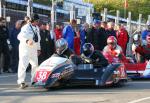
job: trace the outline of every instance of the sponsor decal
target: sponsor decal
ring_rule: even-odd
[[[74,70],[73,68],[69,68],[65,67],[67,68],[61,73],[61,78],[71,75]],[[68,65],[68,67],[69,67],[69,66]]]
[[[61,73],[56,73],[52,74],[51,78],[59,78],[60,74]]]
[[[127,77],[126,76],[125,69],[124,71],[124,66],[121,66],[119,69],[120,73],[120,77],[123,78]]]

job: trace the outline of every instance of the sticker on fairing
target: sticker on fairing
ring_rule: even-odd
[[[50,73],[50,71],[37,71],[36,76],[36,80],[39,81],[45,82],[47,79]]]
[[[59,78],[60,77],[60,73],[56,73],[52,74],[51,78]]]

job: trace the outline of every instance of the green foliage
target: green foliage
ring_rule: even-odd
[[[149,14],[150,16],[150,0],[127,0],[128,2],[128,6],[125,10],[124,5],[125,0],[83,0],[86,2],[90,1],[90,2],[94,4],[94,8],[96,12],[100,12],[104,9],[102,8],[108,8],[108,13],[114,15],[116,14],[116,10],[120,10],[120,13],[121,17],[124,17],[124,12],[126,9],[126,15],[127,17],[127,12],[130,11],[132,12],[132,18],[133,20],[137,20],[138,19],[138,15],[141,13],[143,15],[143,19],[146,21]]]

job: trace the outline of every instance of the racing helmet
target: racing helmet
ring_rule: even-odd
[[[60,55],[64,53],[68,48],[68,44],[66,40],[63,38],[61,38],[57,40],[56,43],[56,53]]]
[[[114,49],[117,45],[117,41],[116,37],[112,36],[109,36],[107,39],[107,44],[111,47],[109,48]]]
[[[83,53],[86,57],[90,57],[88,56],[92,55],[93,51],[94,53],[94,48],[92,44],[90,43],[85,43],[83,46]]]

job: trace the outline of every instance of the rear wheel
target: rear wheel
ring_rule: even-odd
[[[126,85],[127,81],[128,80],[122,80],[118,81],[116,84],[115,82],[113,86],[117,87],[121,87],[125,85]]]

